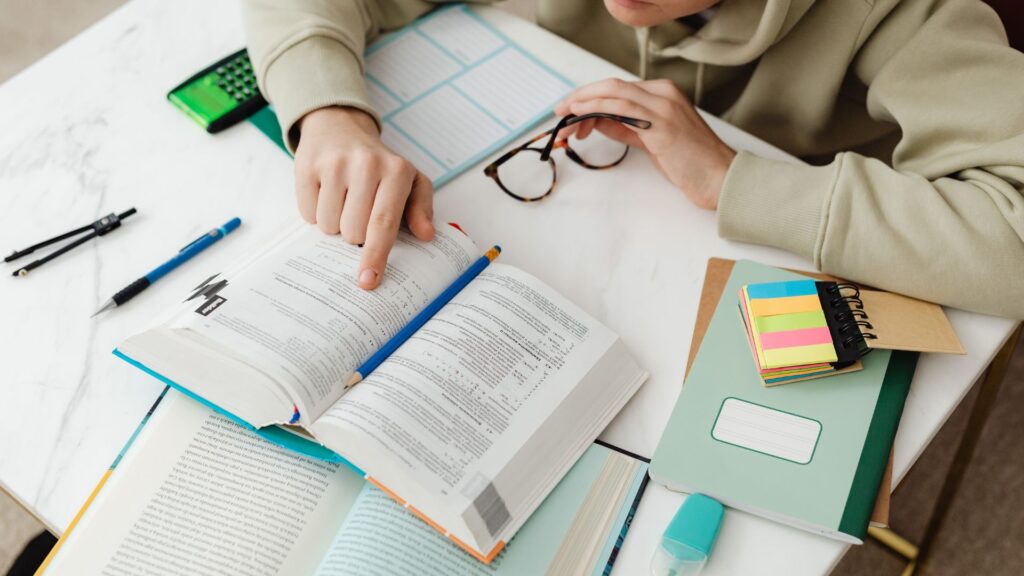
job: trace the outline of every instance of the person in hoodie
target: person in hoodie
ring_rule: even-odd
[[[820,270],[851,280],[956,307],[1024,319],[1024,59],[1024,55],[1010,48],[998,16],[979,0],[603,0],[539,0],[538,21],[545,28],[638,75],[642,81],[605,80],[579,88],[557,107],[558,114],[604,112],[649,119],[653,128],[635,131],[609,121],[579,127],[578,138],[595,130],[647,151],[663,175],[696,205],[717,212],[721,237],[782,248],[811,259]],[[363,289],[377,287],[403,216],[414,236],[432,238],[432,189],[427,178],[380,142],[377,114],[370,105],[361,71],[365,44],[384,31],[399,28],[439,4],[420,0],[243,0],[243,16],[249,47],[262,91],[275,106],[290,150],[295,154],[295,187],[300,214],[328,233],[340,233],[350,243],[365,244],[358,280]],[[696,106],[807,161],[796,165],[731,150],[700,120]]]

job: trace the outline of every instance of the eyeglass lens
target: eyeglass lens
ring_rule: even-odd
[[[497,175],[500,183],[509,193],[524,200],[538,200],[552,191],[556,178],[556,171],[553,157],[544,162],[541,158],[541,150],[533,147],[523,149],[499,166]],[[566,152],[573,160],[588,168],[599,169],[614,166],[622,160],[628,151],[628,146],[620,142],[611,139],[594,129],[585,139],[579,139],[574,135],[569,137]]]

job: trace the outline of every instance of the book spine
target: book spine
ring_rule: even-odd
[[[108,469],[103,475],[73,519],[40,565],[36,572],[36,576],[44,574],[49,565],[64,543],[69,537],[79,522],[103,488],[129,448],[133,445],[136,439],[147,423],[152,415],[167,393],[166,387],[151,406],[118,454]]]
[[[915,370],[919,354],[915,352],[892,351],[854,477],[838,530],[863,541],[869,524],[875,501],[886,467]]]
[[[616,540],[602,572],[602,576],[610,576],[614,564],[620,551],[638,508],[643,495],[649,483],[650,477],[646,470],[645,466],[640,483],[635,495],[630,504],[625,520],[622,525],[620,533],[616,536]],[[632,454],[623,450],[622,452],[628,455]]]

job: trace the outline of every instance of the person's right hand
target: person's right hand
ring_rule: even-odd
[[[390,150],[382,143],[375,121],[367,114],[354,108],[330,107],[311,112],[300,120],[300,138],[295,157],[295,188],[299,211],[303,218],[329,234],[341,234],[348,243],[364,245],[357,275],[359,287],[374,290],[379,284],[404,215],[409,228],[419,240],[430,241],[434,235],[431,181],[408,161]]]

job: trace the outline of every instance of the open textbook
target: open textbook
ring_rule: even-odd
[[[488,566],[481,563],[444,538],[346,466],[305,457],[265,441],[227,418],[170,390],[159,402],[41,567],[41,574],[141,575],[158,573],[197,576],[354,576],[393,574],[494,576],[536,574],[599,576],[612,564],[646,483],[646,462],[608,446],[592,444],[505,550]]]
[[[647,377],[614,333],[535,278],[517,268],[493,263],[480,271],[481,252],[467,236],[453,226],[439,226],[434,241],[423,244],[402,231],[393,249],[381,285],[374,291],[361,291],[354,282],[361,249],[299,222],[267,247],[228,273],[209,279],[164,323],[128,339],[114,352],[134,365],[284,445],[351,465],[366,479],[482,561],[490,562]],[[421,318],[437,307],[438,311],[357,385],[345,388],[360,365],[381,350],[389,350],[416,317]],[[441,297],[464,285],[444,306]]]

